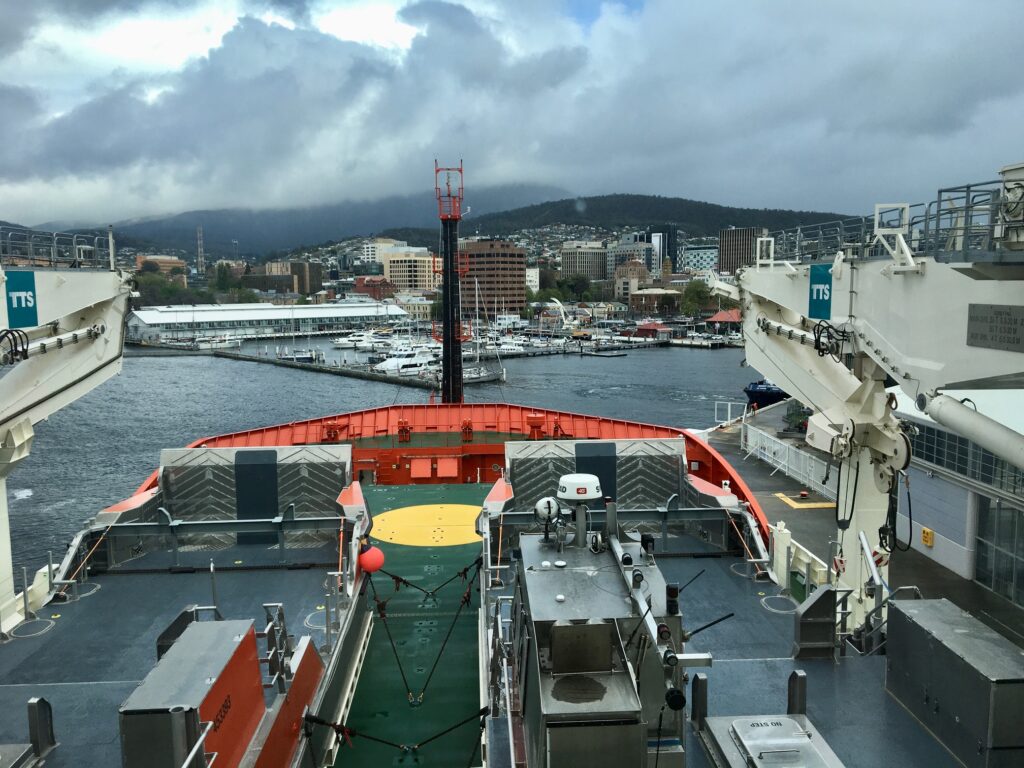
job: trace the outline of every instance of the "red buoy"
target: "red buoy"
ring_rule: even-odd
[[[378,571],[383,567],[385,559],[384,554],[378,547],[372,546],[368,546],[359,553],[358,562],[361,569],[366,572],[371,573]]]

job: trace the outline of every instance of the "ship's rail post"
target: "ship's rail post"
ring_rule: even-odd
[[[38,758],[44,757],[57,746],[54,732],[52,707],[46,699],[41,697],[33,697],[28,700],[29,737],[33,753]]]
[[[337,623],[340,632],[340,618],[343,612],[344,605],[347,601],[348,579],[346,571],[348,566],[341,571],[328,571],[330,589],[325,596],[325,603],[324,607],[326,642],[329,652],[333,650],[335,623]]]
[[[295,503],[290,503],[281,514],[273,519],[273,523],[277,526],[277,534],[279,554],[279,561],[282,565],[287,563],[285,524],[294,520],[295,507]]]
[[[24,621],[34,620],[36,618],[36,614],[31,610],[30,599],[30,584],[28,580],[27,567],[22,568],[23,575],[23,590],[22,594],[23,600]]]
[[[215,763],[218,753],[206,753],[204,747],[206,739],[213,730],[214,723],[212,722],[198,723],[204,728],[192,748],[181,764],[180,768],[211,768]],[[198,720],[198,712],[193,710],[195,719]]]

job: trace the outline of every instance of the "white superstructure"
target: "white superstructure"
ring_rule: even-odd
[[[0,640],[4,631],[20,622],[49,598],[51,576],[45,567],[28,582],[22,595],[16,597],[9,532],[5,477],[30,454],[34,433],[33,425],[79,398],[121,370],[124,322],[132,276],[116,268],[112,234],[108,238],[106,255],[93,248],[85,259],[76,237],[16,231],[0,241]]]
[[[896,418],[897,398],[885,388],[893,380],[919,412],[1019,473],[1024,464],[1024,437],[1002,408],[984,411],[995,404],[950,396],[958,389],[1020,389],[1024,380],[1024,240],[1022,178],[1004,173],[1004,180],[941,190],[937,201],[921,207],[899,203],[877,205],[874,217],[804,227],[757,239],[754,263],[737,273],[738,287],[716,284],[714,290],[741,303],[748,363],[816,412],[808,424],[807,443],[830,454],[838,469],[838,565],[845,559],[852,617],[858,625],[874,604],[878,620],[886,585],[888,552],[898,546],[896,506],[889,501],[909,467],[916,429]]]

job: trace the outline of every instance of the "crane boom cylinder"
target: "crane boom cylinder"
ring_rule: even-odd
[[[921,395],[917,398],[917,406],[937,422],[1003,459],[1013,466],[1024,467],[1024,436],[1012,429],[969,407],[962,402],[946,395],[939,394],[932,397]]]

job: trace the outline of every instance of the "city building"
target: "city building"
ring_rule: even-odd
[[[680,267],[677,231],[676,227],[671,225],[656,225],[649,228],[647,238],[654,248],[657,261],[662,264],[668,259],[671,263],[671,271],[678,271]]]
[[[314,295],[323,289],[323,265],[317,262],[293,260],[285,261],[269,262],[263,265],[256,266],[249,275],[243,276],[243,285],[255,288],[257,283],[278,284],[284,285],[284,281],[278,280],[257,281],[253,279],[245,280],[254,276],[265,276],[269,278],[279,278],[294,277],[294,288],[286,289],[307,296]],[[264,287],[260,290],[269,290]]]
[[[757,238],[767,236],[768,232],[766,228],[755,227],[737,228],[733,227],[728,229],[721,230],[719,236],[719,250],[718,271],[733,274],[742,266],[753,264]]]
[[[616,321],[620,318],[625,317],[628,307],[627,305],[619,302],[603,302],[583,303],[581,302],[580,306],[589,312],[592,322],[603,322]]]
[[[431,320],[433,304],[432,298],[418,294],[398,293],[394,295],[394,303],[405,311],[410,319],[419,322],[425,322]]]
[[[563,243],[559,251],[561,261],[560,274],[566,278],[581,274],[591,280],[606,280],[609,274],[607,267],[608,253],[604,243],[599,241],[568,241]]]
[[[248,265],[244,260],[236,259],[218,259],[213,266],[214,276],[222,266],[227,269],[232,277],[241,277],[245,272]]]
[[[742,319],[740,309],[729,309],[727,310],[720,310],[709,317],[704,321],[707,327],[717,333],[738,332],[742,325]]]
[[[373,238],[363,243],[361,251],[361,260],[365,263],[382,263],[382,259],[383,251],[396,247],[407,246],[407,242],[388,238]]]
[[[185,274],[188,270],[188,266],[186,262],[176,257],[164,255],[145,255],[141,254],[136,256],[136,271],[142,271],[144,263],[149,262],[155,264],[163,274],[169,274],[174,270],[180,270]]]
[[[647,236],[643,233],[634,233],[621,236],[619,242],[607,248],[606,267],[606,275],[613,277],[618,266],[629,261],[641,261],[649,271],[651,279],[658,279],[662,272],[662,262],[655,250],[654,245],[643,239]]]
[[[629,297],[630,311],[635,314],[664,316],[676,313],[682,296],[681,292],[673,289],[657,288],[645,288],[633,291]]]
[[[526,269],[525,276],[526,288],[531,291],[535,292],[540,290],[540,267],[527,267]]]
[[[395,291],[423,291],[436,289],[441,283],[440,264],[435,262],[434,257],[425,249],[392,250],[382,256],[384,278],[393,285]]]
[[[687,245],[684,249],[681,260],[682,269],[692,272],[711,270],[718,271],[719,250],[717,246],[697,245]]]
[[[257,291],[294,294],[299,294],[298,277],[289,273],[283,274],[261,274],[257,271],[249,274],[243,274],[240,278],[242,287]]]
[[[471,238],[459,241],[460,261],[468,267],[467,273],[461,277],[462,310],[464,315],[479,316],[501,313],[522,313],[526,307],[526,251],[510,242],[498,239]]]
[[[399,306],[371,301],[360,301],[349,303],[280,306],[271,304],[187,305],[145,307],[131,312],[127,322],[127,337],[128,341],[154,343],[177,339],[189,339],[199,336],[228,336],[254,338],[331,333],[344,329],[390,320],[402,320],[409,316]]]
[[[383,276],[359,276],[355,278],[352,292],[367,295],[375,300],[380,301],[394,296],[396,291],[395,286]]]
[[[621,301],[628,301],[630,295],[642,286],[650,281],[650,272],[642,261],[632,260],[619,265],[614,272],[614,299]]]

